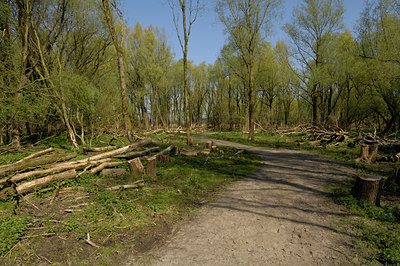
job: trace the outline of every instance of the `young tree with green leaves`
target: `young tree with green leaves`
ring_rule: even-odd
[[[190,145],[193,143],[190,137],[190,129],[191,123],[189,109],[189,100],[188,77],[188,68],[187,64],[188,50],[188,45],[189,39],[191,32],[192,26],[197,19],[201,8],[200,5],[200,0],[189,0],[188,5],[185,0],[179,0],[178,4],[175,0],[167,0],[171,8],[173,16],[173,19],[179,41],[183,55],[183,76],[184,74],[183,82],[185,107],[185,119],[187,139],[187,144]],[[179,25],[180,21],[179,17],[182,13],[182,17],[181,24],[182,22],[183,33],[179,30],[180,26]]]
[[[261,43],[268,35],[271,26],[271,22],[277,8],[281,4],[282,0],[218,0],[216,10],[220,20],[224,25],[231,41],[239,52],[242,61],[246,67],[247,71],[248,101],[249,125],[249,140],[254,140],[254,126],[256,97],[255,76],[256,55]]]
[[[326,87],[322,82],[324,78],[324,71],[323,67],[326,63],[327,53],[330,53],[329,49],[329,45],[332,39],[332,35],[342,28],[342,18],[344,11],[343,0],[303,0],[301,4],[293,11],[292,23],[284,25],[284,29],[291,39],[297,52],[297,58],[302,67],[302,82],[305,87],[304,92],[308,95],[307,99],[310,103],[312,107],[312,122],[317,125],[320,121],[318,110],[319,105],[323,104],[322,95]]]

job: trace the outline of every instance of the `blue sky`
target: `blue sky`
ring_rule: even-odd
[[[226,38],[223,25],[219,22],[216,14],[214,10],[214,0],[199,0],[204,4],[206,8],[193,26],[189,42],[188,55],[188,60],[193,60],[195,64],[199,64],[204,61],[209,64],[213,64],[225,42]],[[176,55],[176,59],[182,58],[182,54],[173,22],[171,10],[166,0],[124,0],[123,7],[124,16],[129,26],[133,28],[137,21],[144,27],[148,27],[150,24],[161,29],[164,29],[167,35],[169,43]],[[281,26],[291,21],[293,8],[299,4],[302,0],[284,0],[284,5],[282,11],[282,18],[274,22],[274,33],[266,40],[274,44],[278,40],[289,41],[285,33],[281,31]],[[345,6],[344,22],[345,27],[353,31],[355,25],[360,16],[360,14],[364,7],[364,0],[344,0]]]

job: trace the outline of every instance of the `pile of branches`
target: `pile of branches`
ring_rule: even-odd
[[[36,188],[44,186],[54,181],[59,181],[71,178],[77,178],[87,172],[94,174],[100,173],[103,169],[116,167],[128,161],[129,162],[133,159],[141,159],[154,160],[161,156],[165,153],[174,149],[175,145],[171,145],[167,148],[151,156],[147,155],[152,152],[159,151],[160,147],[150,147],[140,151],[132,151],[153,141],[149,138],[145,138],[133,144],[118,148],[111,146],[96,148],[85,148],[85,152],[97,152],[97,154],[80,160],[71,160],[78,155],[75,153],[54,153],[54,148],[49,148],[30,155],[16,162],[6,165],[0,166],[0,198],[6,198],[11,196],[20,195],[30,192]],[[106,151],[110,149],[114,150]]]
[[[321,126],[307,125],[301,125],[291,129],[279,130],[276,132],[281,135],[290,134],[307,134],[308,139],[314,141],[319,141],[321,144],[340,143],[351,138],[347,132],[339,128],[326,128]]]

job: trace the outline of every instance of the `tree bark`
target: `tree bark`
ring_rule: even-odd
[[[160,149],[160,147],[151,147],[142,151],[132,152],[120,155],[114,156],[112,157],[116,158],[119,158],[130,159],[146,155],[147,154],[154,151],[159,151]]]
[[[46,185],[53,181],[57,180],[61,180],[74,177],[76,176],[76,171],[77,170],[73,169],[68,171],[53,175],[48,176],[32,181],[24,183],[16,187],[16,190],[18,194],[22,194],[34,189],[34,188]]]
[[[105,162],[101,164],[90,170],[91,175],[92,174],[95,174],[99,172],[108,167],[115,167],[120,165],[124,163],[125,162]]]
[[[143,175],[145,171],[144,170],[143,164],[142,164],[140,159],[138,158],[136,158],[128,162],[130,170],[130,172],[132,176]]]
[[[154,177],[156,177],[157,160],[155,157],[152,157],[147,160],[147,165],[146,174],[150,175]]]
[[[112,39],[117,52],[118,64],[119,76],[121,89],[122,103],[122,110],[124,122],[125,130],[130,143],[134,143],[134,138],[132,132],[132,127],[131,122],[129,118],[128,111],[128,98],[126,82],[125,75],[124,60],[123,47],[122,42],[123,44],[123,38],[119,40],[115,29],[114,22],[109,4],[109,0],[102,0],[104,12],[110,33]]]
[[[0,169],[0,176],[5,176],[15,171],[25,170],[31,168],[37,168],[37,167],[51,163],[69,160],[77,156],[77,154],[75,153],[72,153],[68,154],[61,154],[41,157],[26,161],[4,168]]]
[[[355,183],[353,188],[352,191],[353,196],[358,200],[364,200],[376,205],[376,206],[380,206],[380,196],[383,183],[383,181],[382,177],[378,176],[370,175],[366,175],[364,176],[358,176]]]
[[[53,148],[49,148],[44,150],[43,150],[30,155],[16,162],[9,164],[0,166],[0,170],[4,168],[6,168],[14,166],[22,163],[30,159],[32,159],[40,156],[51,152],[55,150]]]

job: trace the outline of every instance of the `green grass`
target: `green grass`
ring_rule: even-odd
[[[229,148],[220,148],[221,152],[211,153],[207,156],[200,153],[195,157],[187,157],[182,155],[172,156],[170,163],[157,163],[157,178],[148,175],[133,177],[126,175],[121,178],[107,178],[100,175],[85,173],[78,178],[64,181],[61,185],[61,190],[67,187],[72,187],[72,191],[79,191],[91,195],[77,211],[67,214],[62,211],[70,207],[56,200],[53,206],[54,210],[44,215],[33,208],[28,202],[21,203],[20,210],[27,209],[35,213],[36,219],[28,225],[21,215],[13,215],[11,202],[0,202],[0,208],[6,220],[11,218],[17,230],[12,231],[13,237],[9,234],[3,236],[0,240],[3,255],[11,259],[23,256],[24,251],[20,249],[14,249],[12,254],[7,253],[8,249],[16,244],[23,234],[52,233],[70,243],[67,250],[62,250],[56,254],[44,254],[54,263],[60,262],[70,253],[82,253],[82,247],[86,249],[85,240],[89,232],[92,240],[102,246],[99,254],[91,259],[108,264],[112,262],[123,253],[127,250],[134,250],[140,239],[146,238],[155,232],[163,231],[165,226],[173,224],[195,211],[206,202],[212,200],[216,192],[224,188],[227,184],[240,179],[250,174],[258,164],[258,159],[255,155],[245,152],[235,156],[237,150]],[[30,201],[41,208],[45,209],[57,185],[57,181],[45,187],[36,190]],[[152,136],[156,140],[163,139],[165,143],[153,143],[148,146],[158,145],[162,150],[172,143],[188,148],[184,143],[186,137],[178,134],[173,136],[165,134]],[[131,183],[139,179],[144,179],[146,183],[142,188],[117,191],[106,191],[107,187]],[[36,246],[46,245],[46,239],[34,238]],[[31,227],[45,228],[41,231],[29,232]],[[99,140],[109,140],[110,136],[101,136]],[[49,141],[50,146],[61,140]],[[119,167],[128,169],[128,165],[124,164]],[[196,148],[199,152],[204,144]],[[28,260],[24,263],[33,262]]]
[[[338,204],[346,207],[350,213],[357,215],[360,219],[343,219],[343,224],[347,230],[352,230],[360,237],[354,243],[359,252],[363,254],[368,264],[378,261],[384,264],[395,265],[400,265],[400,204],[394,206],[389,208],[375,206],[369,202],[356,200],[350,193],[349,189],[341,187],[335,187],[332,193],[334,201]]]
[[[28,225],[33,219],[28,215],[17,216],[13,215],[8,215],[10,216],[0,217],[0,256],[5,254],[16,244],[17,244],[21,237],[25,235]]]
[[[248,135],[241,132],[234,131],[232,132],[223,132],[210,134],[210,138],[220,139],[255,146],[273,148],[282,148],[296,150],[304,150],[323,155],[345,162],[352,162],[359,154],[359,145],[355,144],[351,141],[344,141],[337,145],[331,144],[327,144],[320,146],[313,145],[310,140],[312,136],[306,133],[290,134],[262,133],[256,133],[253,142],[247,139]]]

